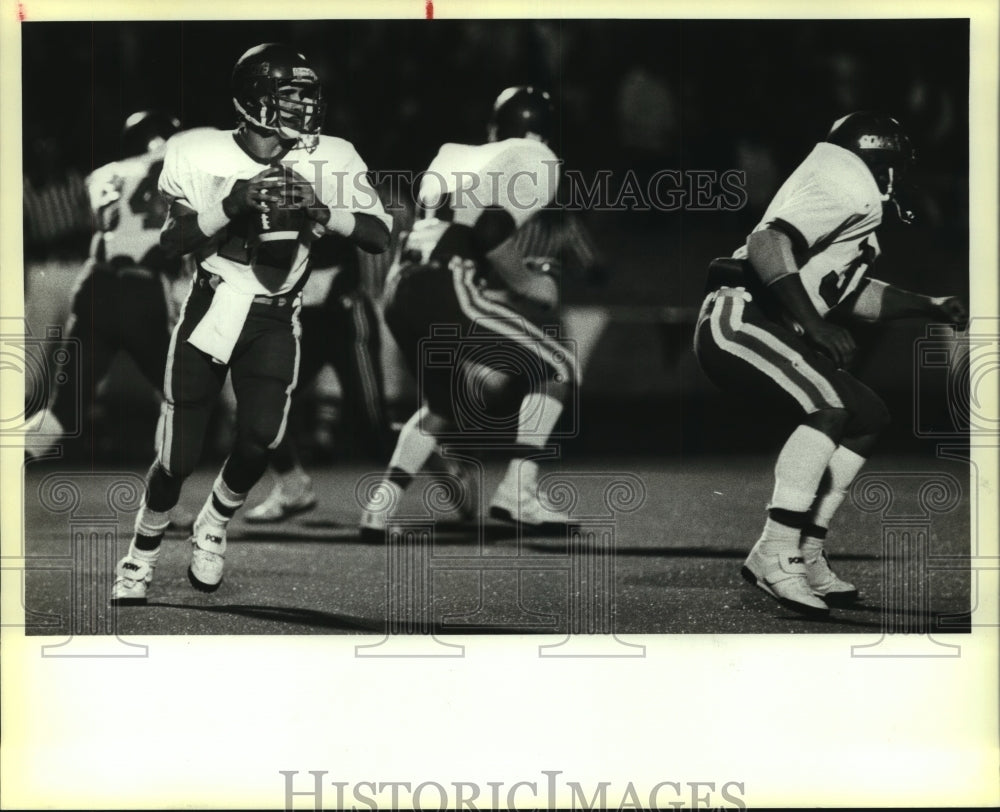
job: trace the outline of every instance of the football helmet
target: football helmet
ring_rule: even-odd
[[[516,86],[505,89],[495,100],[489,127],[490,141],[497,141],[514,137],[532,137],[547,143],[552,137],[556,122],[555,109],[550,95],[547,91],[529,86]]]
[[[126,118],[121,135],[122,156],[127,158],[142,154],[165,142],[182,127],[177,118],[163,111],[146,110],[133,113]]]
[[[285,141],[294,141],[296,145],[311,151],[316,148],[325,113],[325,105],[318,77],[303,55],[287,45],[276,43],[264,43],[248,50],[237,61],[232,74],[232,90],[234,107],[243,120],[253,127],[272,132]]]
[[[915,159],[915,153],[909,138],[898,121],[890,116],[861,110],[842,117],[834,123],[825,140],[853,152],[861,158],[871,171],[882,194],[882,201],[893,203],[902,222],[909,224],[915,219],[909,198],[911,190],[909,174]]]

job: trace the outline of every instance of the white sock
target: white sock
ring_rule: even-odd
[[[235,492],[226,484],[220,471],[215,480],[212,490],[195,521],[195,529],[201,529],[206,528],[218,535],[224,534],[229,522],[235,513],[245,502],[247,494]]]
[[[389,463],[389,469],[403,472],[412,475],[420,471],[437,447],[436,437],[422,429],[422,421],[429,411],[425,405],[413,415],[402,428],[395,448]]]
[[[838,446],[830,458],[825,477],[811,510],[810,523],[822,528],[828,528],[835,513],[845,499],[849,487],[866,462],[866,458],[842,446]]]
[[[813,505],[821,480],[836,446],[834,442],[825,434],[808,426],[801,425],[796,428],[781,450],[775,468],[775,484],[769,508],[777,508],[797,512],[808,512]]]
[[[548,440],[563,410],[562,402],[546,394],[531,392],[522,399],[519,411],[517,442],[524,445],[543,446]]]
[[[799,425],[783,446],[775,466],[775,485],[768,509],[800,514],[801,523],[795,527],[768,516],[761,539],[763,545],[793,543],[797,545],[808,512],[815,501],[816,493],[836,445],[827,435],[809,426]]]
[[[162,536],[169,525],[170,520],[167,512],[160,512],[151,510],[144,502],[136,516],[134,528],[136,534],[149,537]]]

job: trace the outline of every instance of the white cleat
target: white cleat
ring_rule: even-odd
[[[224,557],[226,546],[226,538],[225,531],[217,532],[204,528],[200,530],[196,529],[190,540],[192,544],[192,557],[188,572],[189,581],[196,589],[206,592],[214,592],[220,585],[223,577]]]
[[[249,523],[257,524],[276,523],[314,509],[319,504],[313,489],[311,480],[307,477],[289,489],[286,482],[280,481],[276,484],[263,502],[246,512],[244,518]]]
[[[64,433],[64,429],[60,422],[50,410],[44,409],[34,415],[26,422],[24,435],[25,453],[33,459],[48,455],[62,437]]]
[[[512,476],[507,476],[501,482],[490,504],[489,513],[491,518],[511,523],[529,530],[544,531],[552,531],[563,530],[573,524],[568,514],[545,505],[539,492],[537,483],[532,477],[517,483]]]
[[[110,603],[117,606],[142,605],[147,604],[147,589],[151,581],[159,554],[159,548],[154,551],[143,551],[130,547],[129,553],[117,563]]]
[[[820,555],[813,561],[805,561],[806,574],[809,585],[814,595],[822,599],[831,606],[847,605],[856,601],[858,597],[858,590],[854,585],[841,579],[830,568],[826,552],[822,551]]]
[[[757,587],[786,607],[802,614],[813,616],[828,616],[830,607],[820,598],[815,595],[807,579],[807,569],[797,542],[781,543],[767,543],[767,552],[762,552],[764,546],[759,540],[752,549],[741,570],[743,577],[751,584]]]
[[[376,485],[362,512],[359,525],[361,540],[372,541],[379,541],[385,539],[388,524],[403,494],[402,488],[397,484],[384,479]]]

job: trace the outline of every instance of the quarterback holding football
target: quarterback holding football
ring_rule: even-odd
[[[713,261],[709,269],[708,289],[695,330],[695,351],[704,372],[721,388],[792,407],[801,418],[780,451],[775,467],[775,483],[764,529],[741,569],[745,579],[782,604],[806,615],[828,615],[830,606],[854,602],[859,590],[831,570],[824,548],[830,522],[890,418],[882,399],[847,370],[857,347],[849,330],[825,318],[833,312],[869,322],[920,316],[965,327],[967,306],[956,296],[934,297],[912,293],[867,275],[880,252],[876,231],[883,221],[883,209],[894,210],[905,224],[915,219],[906,194],[915,151],[899,122],[886,115],[858,111],[840,119],[777,191],[759,224],[732,257]]]
[[[299,363],[299,311],[312,242],[328,234],[338,234],[370,253],[380,253],[388,247],[391,220],[366,178],[367,167],[349,141],[321,134],[325,107],[320,80],[303,55],[283,44],[266,43],[247,50],[236,63],[232,75],[232,101],[240,122],[235,130],[198,129],[183,133],[169,141],[158,185],[170,208],[159,242],[168,255],[193,255],[198,268],[170,343],[164,381],[164,401],[157,431],[157,456],[146,478],[147,488],[128,553],[118,564],[111,602],[121,604],[145,604],[169,511],[177,503],[182,483],[197,464],[212,407],[229,373],[237,402],[234,445],[194,523],[189,581],[199,590],[214,591],[222,581],[228,523],[265,470],[270,452],[283,438]]]

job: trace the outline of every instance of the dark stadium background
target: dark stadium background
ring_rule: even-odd
[[[188,127],[234,125],[228,82],[233,62],[246,48],[263,41],[288,41],[304,51],[323,77],[330,106],[325,131],[353,141],[371,169],[422,171],[443,141],[481,142],[493,98],[507,85],[531,83],[551,88],[563,111],[555,150],[585,177],[609,169],[619,181],[630,168],[641,178],[657,169],[746,171],[748,202],[740,211],[594,211],[583,214],[612,271],[603,285],[568,276],[564,293],[570,313],[587,314],[586,307],[604,307],[609,320],[588,364],[581,400],[581,435],[565,447],[566,453],[646,452],[667,455],[738,448],[757,451],[775,448],[784,429],[769,416],[727,399],[702,378],[690,349],[691,317],[699,302],[708,260],[734,251],[757,221],[774,190],[838,116],[859,108],[890,111],[906,124],[918,149],[919,224],[907,229],[890,220],[880,235],[884,257],[875,275],[910,288],[936,294],[968,292],[968,22],[961,20],[824,21],[405,21],[23,23],[23,119],[25,196],[61,186],[73,193],[86,173],[118,156],[121,122],[133,110],[157,107],[175,112]],[[50,223],[25,223],[25,281],[28,323],[36,335],[65,318],[73,280],[87,252],[90,218],[79,210]],[[858,331],[863,348],[855,371],[887,399],[896,419],[884,443],[891,448],[933,451],[933,445],[913,438],[914,348],[925,325],[909,323]],[[122,362],[98,407],[96,451],[108,459],[147,461],[157,409],[152,392]],[[944,424],[949,418],[944,377],[924,374],[919,389],[922,413]],[[404,418],[413,407],[412,384],[389,369],[394,414]],[[71,442],[67,456],[83,455]]]

